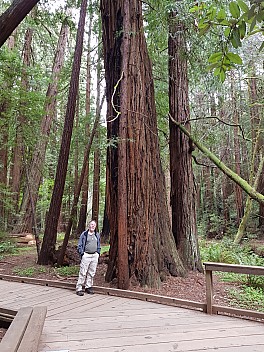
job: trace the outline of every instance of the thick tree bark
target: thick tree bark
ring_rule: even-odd
[[[0,47],[4,44],[7,39],[12,33],[14,30],[26,16],[39,1],[40,0],[14,0],[12,4],[10,6],[0,17]]]
[[[176,125],[170,119],[169,123],[170,131],[170,139],[169,143],[170,153],[171,195],[170,200],[172,211],[172,229],[178,251],[183,262],[186,267],[192,270],[199,269],[201,272],[202,268],[198,246],[198,238],[196,220],[196,196],[194,184],[194,177],[192,167],[192,151],[189,138],[180,132]],[[189,120],[190,116],[189,107],[188,87],[186,51],[186,45],[184,35],[184,25],[177,18],[177,12],[171,12],[169,19],[169,37],[168,41],[169,65],[169,107],[171,116],[178,122]],[[185,126],[190,131],[190,123],[186,123]]]
[[[65,184],[68,163],[74,118],[76,107],[76,101],[79,85],[79,77],[83,45],[83,41],[85,22],[87,4],[87,0],[83,0],[81,4],[80,16],[76,38],[76,43],[69,92],[64,127],[62,137],[60,150],[57,167],[55,181],[49,211],[47,215],[46,224],[43,241],[38,263],[44,265],[54,263],[55,248],[57,235],[57,229]]]
[[[101,10],[103,26],[103,36],[106,79],[106,91],[108,106],[107,115],[108,139],[118,143],[108,147],[107,162],[106,218],[110,226],[110,261],[106,277],[109,282],[117,275],[119,288],[128,288],[129,279],[134,278],[143,285],[159,286],[162,277],[168,273],[175,275],[181,275],[185,272],[178,254],[171,229],[166,198],[165,180],[161,167],[154,95],[152,71],[143,30],[143,24],[141,4],[139,0],[110,2],[106,0],[101,0]]]
[[[63,66],[66,45],[69,29],[67,22],[66,20],[62,25],[56,51],[52,72],[52,77],[46,95],[46,101],[44,109],[45,109],[46,113],[42,120],[39,139],[35,148],[28,172],[28,177],[26,187],[24,193],[18,222],[14,230],[15,233],[27,232],[32,232],[33,220],[33,214],[35,211],[38,195],[38,193],[42,178],[42,174],[50,130],[55,115],[58,86],[59,75]]]

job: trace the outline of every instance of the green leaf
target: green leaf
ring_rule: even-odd
[[[220,67],[220,63],[218,62],[216,63],[214,63],[207,66],[207,70],[209,71],[218,67]]]
[[[242,65],[240,64],[242,64],[242,60],[240,56],[237,54],[230,52],[229,51],[226,55],[230,61],[236,64]]]
[[[264,42],[262,42],[261,47],[260,45],[259,51],[262,51],[264,48]]]
[[[223,53],[221,52],[215,52],[217,53],[213,53],[209,58],[208,61],[212,63],[219,61],[219,59],[221,59],[223,55]]]
[[[222,20],[226,19],[226,13],[224,9],[222,8],[218,13],[216,18],[218,19],[216,20]]]
[[[233,1],[233,3],[232,1],[229,5],[229,8],[231,13],[234,18],[239,18],[240,14],[240,9],[237,3]]]
[[[237,27],[233,30],[232,35],[231,41],[234,47],[237,48],[242,46],[242,44],[240,38],[240,33],[238,27]],[[233,38],[233,42],[232,40]],[[235,42],[235,46],[234,44]]]
[[[239,26],[240,39],[241,38],[242,40],[245,36],[246,32],[246,25],[245,21],[242,21]]]
[[[256,25],[256,16],[254,17],[253,18],[252,22],[250,26],[250,30],[248,31],[252,32],[254,29]]]
[[[257,23],[258,21],[260,23],[264,21],[264,11],[263,10],[259,12],[256,16]]]
[[[226,75],[224,70],[221,70],[219,76],[222,83],[225,81]]]
[[[220,67],[216,67],[218,68],[215,68],[214,72],[214,76],[218,76],[220,73],[221,68]]]
[[[201,28],[200,27],[199,36],[200,36],[204,35],[209,29],[210,28],[210,24],[207,24],[205,27]]]
[[[230,35],[231,29],[229,26],[228,29],[227,27],[224,31],[224,34],[226,38]]]
[[[248,18],[249,20],[255,16],[255,13],[256,5],[253,4],[249,10],[248,13]]]
[[[238,0],[237,2],[242,11],[247,12],[249,11],[249,8],[245,2],[241,0]]]

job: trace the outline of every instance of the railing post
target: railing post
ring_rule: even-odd
[[[206,282],[206,298],[207,310],[207,314],[212,314],[213,296],[213,288],[212,271],[210,270],[206,270],[205,268]]]

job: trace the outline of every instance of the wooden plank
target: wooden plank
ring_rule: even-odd
[[[37,352],[38,347],[40,338],[42,332],[45,319],[47,311],[47,307],[43,307],[39,306],[40,307],[34,307],[27,328],[25,332],[22,340],[20,344],[17,352]]]
[[[224,306],[220,306],[214,305],[213,308],[213,312],[214,314],[221,313],[225,313],[234,315],[251,317],[261,319],[264,321],[264,313],[255,311],[242,309],[229,307]]]
[[[212,314],[213,312],[212,308],[213,300],[213,284],[212,275],[212,271],[205,270],[206,280],[206,310],[207,314]]]
[[[58,333],[50,332],[47,336],[47,331],[45,331],[46,335],[46,342],[48,343],[52,342],[75,341],[93,340],[90,345],[93,346],[102,344],[96,340],[100,339],[100,332],[104,330],[104,339],[106,342],[109,338],[109,345],[111,345],[111,340],[118,339],[122,339],[127,342],[135,339],[142,344],[146,336],[150,336],[153,341],[157,336],[157,343],[159,340],[168,341],[173,338],[178,341],[185,340],[187,335],[189,340],[194,340],[199,337],[204,339],[209,338],[214,338],[219,337],[219,329],[214,329],[211,324],[211,327],[197,326],[196,324],[196,330],[189,326],[182,329],[178,329],[174,326],[165,326],[161,329],[157,327],[155,328],[150,328],[149,326],[141,327],[136,326],[130,329],[123,328],[125,327],[105,330],[104,325],[97,327],[97,331],[88,334],[84,327],[82,330],[76,331],[66,331],[62,330]],[[232,329],[222,326],[221,333],[225,335],[226,338],[230,337],[239,336],[252,335],[259,336],[263,334],[263,326],[254,327],[256,326],[246,327],[242,326],[238,327],[234,326]]]
[[[243,274],[260,275],[264,275],[264,267],[258,266],[241,265],[233,264],[220,263],[211,262],[207,262],[203,263],[206,271],[207,270],[214,271],[231,272]]]
[[[8,329],[3,338],[0,345],[0,352],[12,352],[17,351],[17,349],[23,336],[25,331],[33,309],[32,307],[25,307],[20,309],[19,309],[17,313],[15,318]]]
[[[109,337],[106,339],[102,338],[99,334],[96,336],[80,339],[73,337],[67,340],[62,338],[54,342],[45,341],[45,347],[41,342],[39,351],[56,350],[62,349],[62,346],[72,351],[112,351],[116,351],[120,350],[125,351],[176,351],[194,351],[205,350],[209,348],[227,347],[227,351],[231,352],[233,346],[248,346],[250,352],[254,351],[253,350],[252,346],[257,345],[264,345],[263,329],[256,335],[252,330],[248,333],[244,331],[243,332],[233,331],[230,329],[227,331],[219,332],[219,330],[199,332],[199,336],[194,330],[191,335],[188,333],[176,334],[178,332],[166,334],[157,334],[155,335],[150,333],[143,336],[132,335],[128,337],[121,336]],[[157,345],[158,349],[154,349]]]

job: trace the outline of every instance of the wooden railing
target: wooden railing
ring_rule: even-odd
[[[38,346],[44,323],[46,315],[47,309],[46,307],[25,307],[19,309],[15,315],[2,340],[0,344],[0,352],[37,352]],[[6,319],[11,317],[13,313],[11,314],[6,310],[0,309],[3,313],[2,315],[8,316]]]
[[[206,279],[206,304],[207,308],[206,310],[208,314],[215,314],[222,313],[238,315],[264,319],[264,313],[249,310],[233,308],[229,307],[222,306],[218,306],[213,304],[213,274],[212,276],[213,271],[224,272],[229,272],[241,274],[254,275],[264,275],[264,267],[256,266],[239,265],[209,262],[204,263]]]

